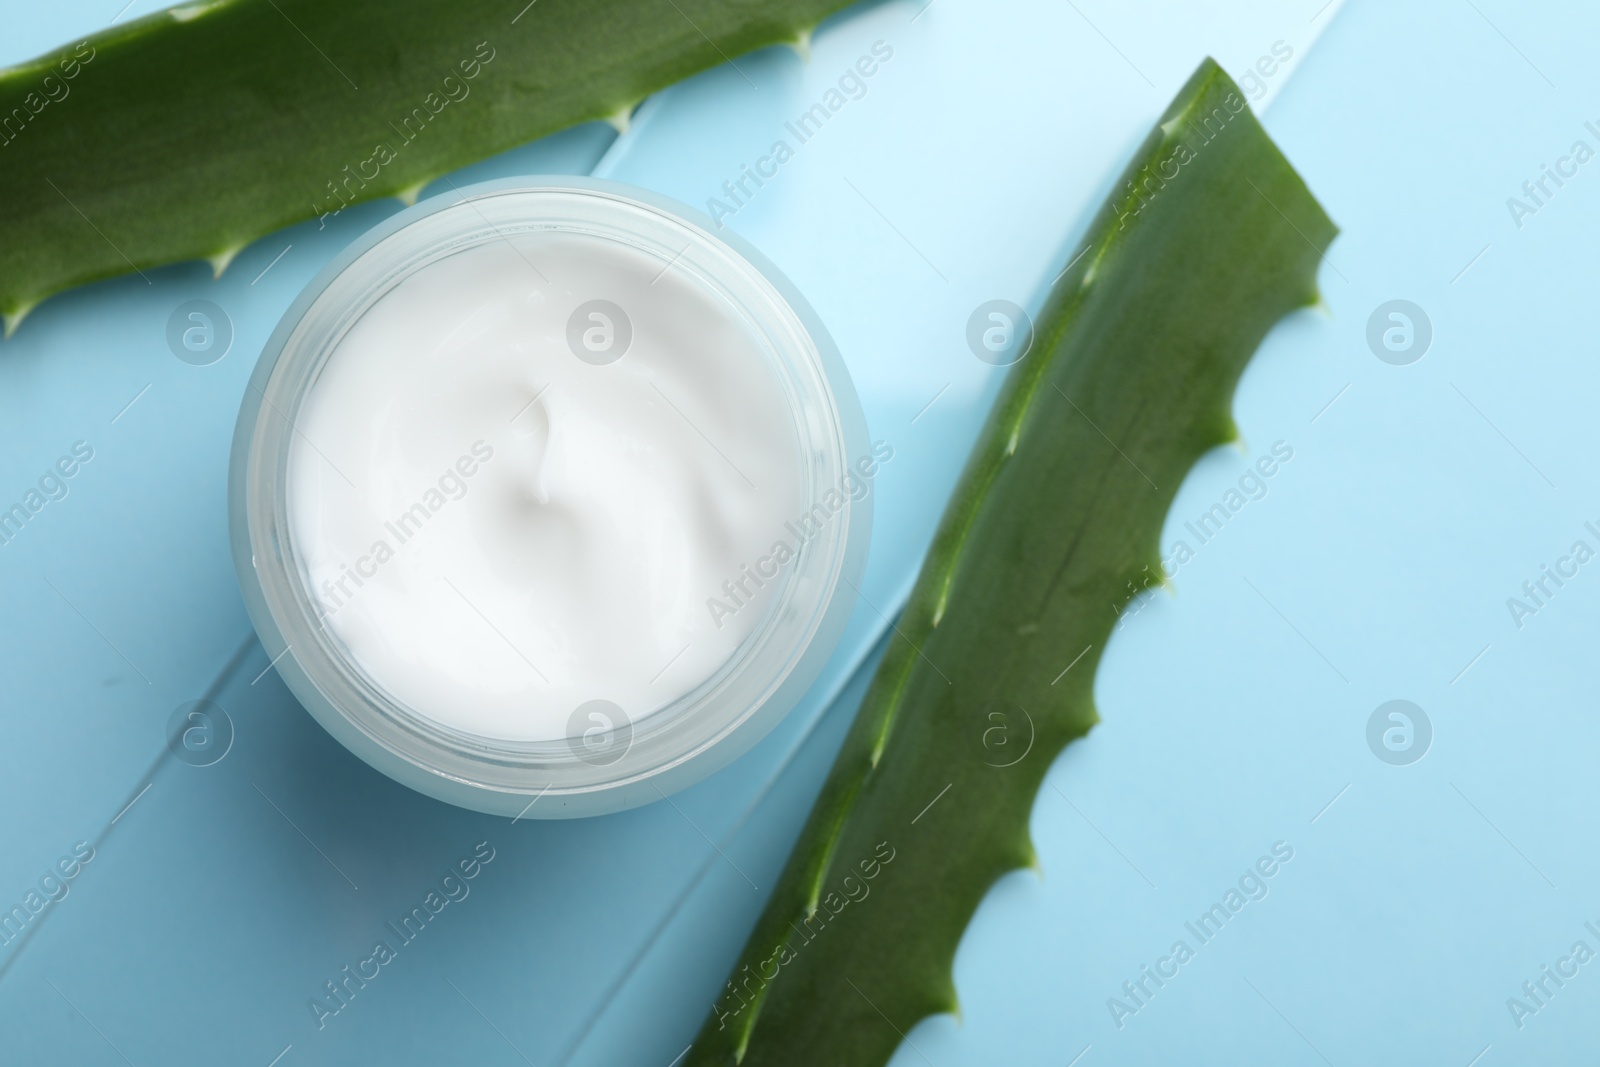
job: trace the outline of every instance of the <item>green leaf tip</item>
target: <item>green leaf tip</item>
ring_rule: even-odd
[[[921,1018],[957,1005],[951,968],[962,932],[989,888],[1008,871],[1039,866],[1028,832],[1029,815],[1056,755],[1099,721],[1093,698],[1094,671],[1131,595],[1164,582],[1158,542],[1163,521],[1186,474],[1200,456],[1232,435],[1232,393],[1246,363],[1274,322],[1303,306],[1335,227],[1252,115],[1238,86],[1209,59],[1198,68],[1132,159],[1036,318],[1035,350],[1012,368],[945,511],[927,558],[857,716],[768,904],[684,1063],[693,1067],[881,1067]]]
[[[847,6],[846,0],[589,0],[568,4],[539,4],[516,22],[498,0],[329,3],[325,0],[215,0],[160,10],[0,72],[0,115],[29,115],[0,134],[0,307],[29,306],[71,287],[165,264],[218,259],[217,249],[248,244],[276,229],[391,195],[411,203],[427,182],[481,159],[600,116],[626,129],[621,101],[638,101],[679,80],[757,49],[807,40],[811,26]],[[37,86],[48,73],[65,88],[61,98],[41,104]]]

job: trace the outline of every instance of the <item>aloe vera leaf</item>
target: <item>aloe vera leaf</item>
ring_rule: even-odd
[[[0,73],[0,306],[9,333],[41,299],[76,285],[169,263],[209,258],[220,271],[238,250],[270,231],[331,212],[342,204],[389,196],[413,197],[427,182],[478,159],[588,120],[624,118],[645,96],[687,76],[763,46],[786,43],[803,47],[813,27],[848,0],[539,0],[524,7],[525,0],[212,0],[161,11]]]
[[[1317,301],[1317,264],[1337,230],[1249,111],[1233,80],[1208,59],[1184,87],[1133,159],[1091,228],[1080,256],[1054,287],[1039,320],[1033,350],[1012,370],[967,465],[883,661],[773,895],[686,1061],[694,1065],[873,1067],[885,1063],[920,1018],[957,1009],[951,967],[960,936],[985,893],[1002,874],[1035,862],[1027,827],[1033,800],[1054,756],[1098,721],[1091,696],[1094,670],[1123,604],[1161,576],[1157,544],[1163,519],[1185,474],[1205,451],[1236,436],[1229,405],[1239,374],[1269,328],[1286,313]]]

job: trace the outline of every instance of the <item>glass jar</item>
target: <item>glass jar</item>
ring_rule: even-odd
[[[752,247],[694,210],[644,190],[584,177],[535,177],[485,183],[426,200],[377,226],[331,262],[293,303],[266,344],[241,404],[230,464],[229,506],[233,556],[243,595],[263,646],[291,691],[330,733],[369,764],[408,786],[450,803],[497,815],[555,818],[600,814],[644,804],[700,780],[750,748],[791,710],[821,670],[850,615],[869,540],[872,495],[861,491],[868,453],[865,423],[851,380],[822,323],[791,283]],[[298,413],[346,332],[402,280],[445,257],[518,234],[555,232],[619,242],[687,275],[753,338],[786,400],[799,461],[803,512],[825,517],[807,528],[760,621],[727,661],[694,689],[628,722],[597,712],[580,735],[556,741],[512,741],[451,728],[406,706],[378,685],[322,619],[289,523],[290,461]]]

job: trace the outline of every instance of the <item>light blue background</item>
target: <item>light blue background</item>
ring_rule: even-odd
[[[970,309],[993,296],[1035,304],[1128,151],[1205,50],[1236,72],[1283,39],[1296,54],[1265,123],[1344,231],[1321,273],[1326,307],[1282,323],[1248,369],[1234,408],[1244,442],[1204,458],[1182,488],[1162,540],[1169,547],[1276,440],[1295,450],[1269,487],[1115,633],[1096,683],[1103,724],[1058,760],[1033,814],[1040,870],[1007,877],[982,906],[956,960],[963,1017],[924,1021],[896,1064],[1241,1063],[1586,1063],[1596,1045],[1600,974],[1591,963],[1519,1030],[1505,1003],[1600,921],[1592,636],[1600,619],[1600,571],[1588,566],[1519,630],[1505,602],[1600,520],[1590,416],[1600,385],[1592,344],[1600,162],[1589,164],[1519,230],[1505,203],[1600,119],[1599,16],[1586,8],[1486,0],[1412,5],[1224,2],[1164,14],[1158,4],[892,3],[836,19],[817,36],[809,65],[783,49],[745,58],[650,100],[620,143],[606,126],[577,129],[452,176],[453,181],[592,168],[700,205],[877,39],[896,57],[731,223],[786,269],[831,325],[861,389],[873,431],[898,451],[877,485],[877,542],[851,633],[812,699],[744,761],[668,803],[597,821],[514,824],[449,808],[395,786],[338,747],[297,707],[252,641],[228,558],[224,508],[228,439],[253,356],[296,291],[347,241],[398,206],[378,203],[261,239],[218,281],[193,263],[95,286],[46,302],[0,350],[0,505],[8,505],[78,439],[96,456],[1,555],[0,905],[10,907],[80,839],[98,854],[19,945],[0,946],[0,1052],[8,1064],[539,1063],[668,1065],[691,1038],[766,896],[859,698],[874,643],[905,590],[997,379],[961,338]],[[497,855],[456,903],[321,1032],[305,1004],[482,839]],[[1119,1031],[1105,1004],[1278,840],[1296,852],[1254,902]],[[229,712],[238,736],[221,763],[197,769],[164,757],[163,728],[176,705],[208,695]],[[231,354],[203,369],[174,360],[163,339],[171,310],[193,297],[222,304],[237,329]],[[1368,715],[1394,697],[1423,706],[1436,736],[1420,763],[1390,767],[1366,747]],[[1366,347],[1367,316],[1396,297],[1424,307],[1435,337],[1420,363],[1391,367]],[[40,53],[115,14],[68,7],[8,12],[3,62]]]

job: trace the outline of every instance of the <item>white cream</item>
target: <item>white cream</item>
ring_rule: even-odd
[[[493,241],[450,256],[413,273],[373,306],[341,340],[299,412],[287,475],[292,543],[329,629],[373,682],[411,710],[452,728],[499,740],[554,740],[567,737],[574,710],[592,700],[611,701],[635,722],[712,677],[760,622],[789,569],[755,587],[746,566],[769,554],[802,504],[800,447],[785,393],[754,337],[709,290],[670,262],[600,237],[550,233]],[[626,315],[581,316],[575,333],[582,359],[569,347],[569,321],[581,304],[608,300]],[[712,598],[739,606],[732,614],[712,609]]]

